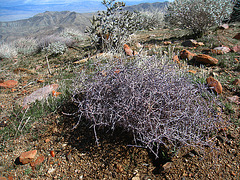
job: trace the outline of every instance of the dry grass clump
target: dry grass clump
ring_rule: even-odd
[[[148,148],[158,157],[158,152],[161,145],[178,147],[182,145],[208,145],[209,137],[217,128],[221,121],[214,109],[214,96],[201,84],[193,84],[190,78],[180,71],[175,65],[165,64],[163,65],[156,57],[144,59],[141,58],[132,64],[126,65],[120,65],[108,68],[104,67],[97,72],[89,75],[81,74],[74,84],[73,101],[77,103],[78,109],[79,123],[83,117],[88,119],[92,124],[95,134],[97,144],[98,140],[96,127],[109,127],[114,130],[116,127],[120,127],[124,130],[132,132],[135,138],[135,143]]]

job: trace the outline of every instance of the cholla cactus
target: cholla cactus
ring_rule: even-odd
[[[166,147],[178,147],[182,145],[195,145],[199,146],[208,144],[209,136],[218,128],[221,123],[221,118],[218,117],[215,107],[214,95],[207,91],[206,87],[202,84],[193,84],[190,78],[182,72],[174,65],[166,64],[162,65],[162,61],[155,57],[145,59],[140,57],[138,61],[124,65],[114,65],[113,67],[108,64],[97,72],[87,76],[83,71],[74,84],[73,99],[78,108],[79,122],[83,119],[89,120],[94,130],[97,143],[98,139],[96,127],[104,126],[113,129],[119,127],[134,134],[136,142],[149,149],[158,157],[158,150],[161,145],[166,145]]]
[[[98,16],[93,16],[91,23],[92,23],[90,27],[88,27],[86,31],[89,33],[91,39],[93,44],[99,49],[104,50],[109,50],[113,49],[118,50],[120,46],[121,48],[124,42],[126,43],[126,41],[130,34],[131,34],[140,28],[141,23],[140,22],[139,13],[135,12],[124,11],[123,8],[126,4],[122,2],[115,2],[115,0],[103,0],[102,4],[108,9],[105,11],[98,12]]]
[[[190,29],[195,35],[199,35],[200,36],[210,27],[214,25],[219,25],[223,22],[222,21],[229,18],[233,8],[233,5],[232,0],[174,0],[174,1],[170,3],[166,17],[166,20],[170,22],[171,24],[175,25],[179,25],[180,27]]]

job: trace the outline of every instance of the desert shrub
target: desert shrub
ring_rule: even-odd
[[[194,35],[196,35],[200,36],[210,27],[214,25],[219,25],[223,22],[222,21],[229,18],[232,11],[233,5],[232,0],[179,0],[175,0],[169,4],[168,10],[166,16],[166,21],[167,21],[171,24],[179,26],[182,28],[185,28],[191,30]]]
[[[47,47],[51,44],[57,43],[64,44],[64,46],[71,47],[75,44],[75,40],[68,37],[64,37],[59,35],[53,34],[54,35],[45,36],[41,38],[39,38],[39,48],[42,49],[46,48]]]
[[[162,62],[158,59],[154,57],[143,60],[141,58],[135,62],[130,63],[126,65],[116,65],[112,66],[108,64],[94,73],[86,75],[83,71],[78,77],[74,84],[73,99],[78,108],[79,123],[83,118],[89,120],[92,124],[93,129],[95,133],[97,144],[98,139],[96,127],[108,127],[112,129],[119,127],[126,131],[133,133],[136,142],[149,149],[158,157],[158,151],[160,146],[164,145],[169,148],[178,147],[182,145],[195,145],[199,146],[208,144],[209,137],[218,127],[221,121],[214,109],[215,98],[205,87],[203,84],[193,83],[189,77],[183,73],[174,65],[166,64],[162,65]]]
[[[11,58],[15,57],[15,55],[16,57],[18,53],[16,48],[15,47],[13,43],[1,43],[0,46],[0,59]]]
[[[164,18],[165,12],[161,10],[155,10],[157,11],[152,12],[154,11],[141,11],[139,12],[141,17],[142,25],[142,29],[146,29],[157,28],[164,26]]]
[[[39,51],[38,42],[39,41],[35,38],[30,38],[25,37],[18,39],[14,41],[14,45],[16,48],[18,52],[18,53],[26,55],[35,53]]]
[[[232,12],[230,21],[233,22],[237,21],[238,23],[240,20],[240,0],[235,0],[234,2],[235,4],[233,8],[233,12]]]
[[[46,53],[48,56],[55,55],[63,54],[66,50],[67,52],[67,47],[64,43],[60,42],[53,42],[55,43],[50,43],[47,47],[43,48],[43,51],[46,52]]]
[[[80,31],[76,29],[70,28],[68,28],[66,29],[59,35],[65,38],[72,39],[72,40],[80,42],[86,40],[86,35],[84,34]]]
[[[139,17],[139,13],[135,12],[131,12],[123,10],[125,3],[121,2],[115,2],[115,0],[103,0],[102,4],[108,9],[105,11],[98,12],[98,15],[93,17],[91,21],[91,26],[86,29],[86,31],[89,35],[92,42],[96,47],[97,49],[106,50],[110,50],[114,49],[117,50],[121,49],[123,44],[126,43],[127,40],[129,36],[130,35],[138,29],[141,28],[140,18]]]

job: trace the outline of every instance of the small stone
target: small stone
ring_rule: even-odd
[[[213,50],[218,50],[223,52],[225,54],[231,51],[232,50],[228,47],[224,46],[220,47],[213,48],[215,49]]]
[[[212,77],[211,75],[210,77],[209,77],[206,79],[208,86],[213,88],[213,90],[217,92],[219,94],[223,93],[222,92],[222,86],[220,82]]]
[[[46,139],[45,142],[45,143],[49,143],[50,141],[50,139]]]
[[[116,169],[117,167],[116,172],[120,173],[119,172],[121,173],[124,172],[123,166],[119,164],[117,164],[116,167]]]
[[[168,162],[166,163],[162,166],[165,171],[170,168],[171,168],[172,164],[171,162]]]
[[[204,43],[202,42],[197,42],[197,45],[200,46],[204,46]]]
[[[50,155],[53,157],[55,157],[55,152],[54,151],[50,151]]]
[[[170,41],[166,41],[162,43],[165,45],[171,45],[173,43]]]
[[[219,28],[225,30],[225,29],[229,29],[229,25],[227,24],[223,24],[219,26]]]
[[[42,79],[39,79],[38,78],[37,83],[43,83],[46,82]]]
[[[173,57],[173,61],[179,64],[180,64],[180,59],[179,61],[178,55],[176,55]]]
[[[45,159],[46,158],[42,155],[38,157],[35,161],[30,163],[31,167],[35,167],[41,164]]]
[[[26,164],[32,162],[35,157],[37,153],[37,150],[34,150],[30,151],[24,152],[20,155],[19,160],[22,164]]]
[[[237,96],[233,96],[231,97],[227,97],[227,99],[231,102],[238,104],[240,104],[239,97]]]
[[[240,45],[237,45],[233,47],[232,50],[235,52],[240,52]]]
[[[216,65],[218,62],[218,60],[217,59],[212,57],[208,55],[203,54],[199,54],[199,55],[194,56],[194,60],[200,63],[208,64],[212,65]]]
[[[180,59],[183,59],[192,60],[195,55],[196,54],[189,52],[191,51],[186,50],[182,50],[180,53]]]
[[[231,83],[234,85],[240,85],[240,79],[236,79]]]
[[[240,33],[236,34],[233,38],[234,39],[240,40]]]
[[[126,55],[131,56],[133,56],[133,52],[131,48],[126,44],[124,44],[124,50],[126,54]]]
[[[8,81],[4,81],[3,83],[0,83],[0,87],[7,88],[11,88],[15,87],[18,83],[18,81],[12,80],[6,80]]]
[[[48,171],[49,174],[53,173],[56,169],[52,168],[51,167]]]
[[[197,72],[198,71],[192,70],[188,70],[189,73],[196,74]]]

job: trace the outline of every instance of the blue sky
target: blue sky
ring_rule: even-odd
[[[24,19],[31,17],[38,13],[41,13],[47,11],[73,11],[81,13],[91,12],[95,12],[99,10],[104,10],[104,6],[101,3],[102,0],[92,0],[88,1],[84,0],[0,0],[0,21],[13,21],[17,20]],[[166,0],[118,0],[125,2],[127,6],[128,5],[134,5],[136,4],[150,2],[148,3],[159,2],[163,2]]]

